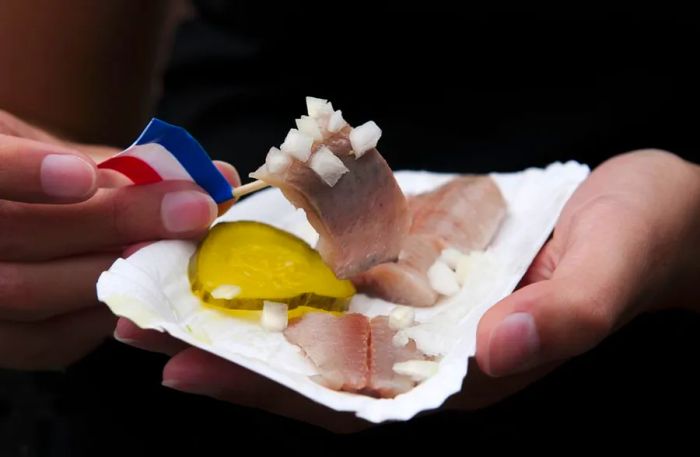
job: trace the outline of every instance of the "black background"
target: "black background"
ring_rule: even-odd
[[[513,171],[571,158],[594,166],[612,155],[639,148],[660,147],[698,161],[698,25],[689,14],[652,11],[579,13],[455,10],[381,7],[357,3],[341,5],[340,13],[308,2],[286,7],[266,3],[199,1],[202,17],[181,26],[164,83],[164,96],[157,113],[163,119],[187,127],[214,157],[231,161],[244,175],[256,168],[270,146],[280,144],[295,118],[304,112],[304,95],[329,98],[353,125],[373,118],[384,131],[379,148],[392,167],[463,172]],[[83,361],[61,373],[24,374],[0,371],[0,455],[160,455],[164,453],[208,455],[216,448],[232,453],[241,452],[240,445],[275,446],[328,453],[379,438],[410,445],[460,441],[468,453],[475,444],[546,446],[563,439],[570,448],[612,440],[622,444],[657,442],[695,445],[698,407],[700,320],[696,314],[675,311],[642,316],[590,352],[567,363],[546,378],[498,405],[478,412],[442,412],[348,436],[335,436],[308,425],[159,387],[163,358],[110,342]]]

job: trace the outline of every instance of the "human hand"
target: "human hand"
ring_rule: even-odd
[[[0,368],[25,369],[51,369],[63,367],[82,357],[113,331],[116,319],[106,307],[98,304],[94,286],[100,273],[108,268],[128,245],[165,238],[191,238],[203,234],[217,214],[215,202],[197,186],[189,182],[166,182],[145,186],[99,188],[104,182],[114,183],[87,155],[43,132],[2,113],[0,127],[5,134],[0,134]],[[231,165],[218,164],[231,181],[239,179]],[[42,141],[26,139],[18,136],[38,138]]]
[[[571,198],[563,211],[552,238],[543,248],[529,269],[518,290],[494,306],[484,317],[479,326],[476,363],[472,360],[461,392],[447,401],[445,408],[473,409],[489,405],[519,390],[549,372],[559,363],[594,346],[607,335],[637,314],[653,307],[663,307],[670,303],[678,305],[689,292],[689,278],[698,274],[697,258],[700,245],[700,169],[665,152],[641,151],[616,157],[597,168]],[[256,407],[339,431],[355,430],[369,425],[349,416],[324,408],[273,382],[231,363],[154,331],[141,330],[126,319],[120,319],[114,336],[133,346],[172,355],[163,372],[163,384],[181,391],[205,395],[238,404]],[[506,322],[505,330],[497,325],[513,312],[518,314]],[[664,302],[672,290],[676,291],[674,301]],[[532,322],[536,329],[527,331],[527,322]],[[518,337],[531,337],[530,341],[518,341]],[[696,256],[689,255],[692,246]]]
[[[575,193],[565,207],[551,239],[538,254],[517,291],[490,309],[481,320],[478,331],[477,360],[484,372],[499,377],[519,373],[521,377],[536,368],[551,366],[588,350],[635,316],[648,310],[699,306],[692,289],[700,274],[700,168],[666,152],[646,150],[626,154],[613,158],[597,168]]]

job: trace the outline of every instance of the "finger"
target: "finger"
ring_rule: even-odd
[[[133,182],[127,177],[123,174],[115,170],[109,169],[102,169],[98,168],[97,173],[98,173],[97,184],[98,188],[113,188],[131,186],[133,185]]]
[[[104,254],[62,259],[40,263],[0,263],[0,320],[15,321],[36,321],[98,305],[95,290],[95,285],[101,272],[107,270],[117,257],[113,254]]]
[[[214,163],[218,170],[223,174],[226,179],[231,185],[233,187],[237,187],[241,185],[241,181],[240,176],[236,168],[232,165],[226,162],[215,160]]]
[[[97,190],[97,170],[93,161],[84,155],[64,147],[0,134],[0,199],[28,202],[57,202],[61,203],[82,201],[90,197]]]
[[[122,258],[129,258],[129,257],[145,247],[151,244],[153,244],[153,242],[140,242],[142,243],[137,243],[126,247],[123,251],[122,256]]]
[[[625,322],[636,313],[637,290],[643,286],[646,267],[645,242],[643,230],[631,231],[629,223],[623,224],[618,218],[629,220],[634,216],[604,202],[600,207],[590,208],[566,236],[558,236],[556,231],[553,243],[561,248],[561,258],[550,279],[530,284],[518,290],[495,305],[486,313],[479,324],[477,347],[477,359],[482,369],[490,375],[499,376],[523,371],[547,362],[561,360],[577,355],[593,347],[619,325]],[[601,229],[600,220],[608,221]]]
[[[5,111],[0,110],[0,134],[34,140],[46,143],[56,144],[62,141],[45,131],[30,124]]]
[[[223,174],[226,179],[231,185],[233,187],[237,187],[241,185],[240,177],[235,167],[234,167],[226,162],[220,161],[213,161],[218,170]],[[218,214],[221,215],[231,208],[235,202],[235,199],[231,199],[229,200],[218,204]]]
[[[558,251],[558,247],[554,242],[550,240],[541,249],[529,267],[527,271],[521,280],[517,288],[520,288],[530,284],[548,279],[552,277],[556,267],[559,262],[560,255]]]
[[[197,237],[203,234],[216,217],[216,205],[212,198],[191,182],[181,181],[170,181],[149,185],[135,186],[112,189],[102,189],[88,201],[72,205],[33,205],[10,202],[0,202],[0,220],[7,221],[0,226],[0,255],[6,260],[41,260],[105,249],[113,249],[144,241],[179,238],[184,239]]]
[[[110,335],[115,325],[116,317],[105,307],[96,307],[56,317],[49,320],[33,323],[21,323],[0,321],[0,368],[23,370],[42,370],[63,368],[78,360],[96,347]]]
[[[349,413],[341,413],[333,411],[277,383],[221,358],[196,348],[188,348],[175,356],[165,365],[163,373],[163,385],[180,391],[208,396],[240,405],[263,409],[273,413],[301,420],[336,431],[348,432],[368,427],[368,423],[361,420]]]
[[[169,355],[173,355],[189,347],[187,343],[172,337],[166,333],[160,332],[153,330],[145,330],[140,328],[126,318],[120,318],[117,323],[114,333],[114,338],[122,343],[149,351],[161,353]]]

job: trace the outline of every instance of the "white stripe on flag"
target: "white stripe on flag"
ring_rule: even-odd
[[[160,175],[163,180],[186,180],[193,181],[193,178],[174,156],[166,149],[162,145],[155,143],[150,143],[141,145],[134,145],[125,150],[122,155],[130,156],[138,158],[144,161]]]

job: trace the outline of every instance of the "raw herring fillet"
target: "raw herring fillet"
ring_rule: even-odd
[[[288,341],[301,347],[320,372],[319,383],[334,390],[357,391],[362,389],[368,384],[369,374],[367,360],[370,332],[370,326],[367,318],[360,314],[348,314],[338,317],[325,313],[309,313],[301,318],[291,322],[284,334]]]
[[[412,218],[411,227],[403,245],[398,261],[380,264],[352,279],[359,291],[391,302],[420,307],[433,306],[440,295],[431,287],[427,277],[427,271],[446,247],[453,247],[464,253],[474,250],[481,250],[488,246],[505,216],[506,204],[498,188],[491,178],[486,176],[463,176],[450,181],[432,192],[409,197],[408,204]]]
[[[392,398],[413,388],[417,384],[410,377],[398,374],[393,371],[394,364],[411,360],[426,360],[426,356],[418,350],[414,341],[410,340],[405,346],[397,347],[393,345],[393,337],[397,332],[389,327],[388,318],[384,316],[377,316],[370,321],[371,334],[369,350],[369,382],[365,392],[373,396],[384,398]]]
[[[348,314],[338,317],[324,313],[310,313],[292,322],[284,333],[287,339],[293,344],[299,345],[321,373],[316,380],[321,384],[332,389],[360,393],[383,398],[391,398],[412,388],[417,384],[408,377],[394,372],[392,367],[396,363],[411,360],[425,360],[426,358],[416,347],[415,342],[411,340],[403,347],[395,347],[392,340],[396,332],[389,327],[387,317],[382,316],[376,317],[371,320],[360,314]]]
[[[351,129],[347,127],[312,146],[312,155],[324,144],[349,170],[332,187],[327,184],[304,162],[293,160],[289,167],[279,173],[270,173],[264,165],[251,176],[279,188],[287,199],[295,206],[304,210],[310,223],[319,234],[317,249],[324,260],[339,278],[349,278],[378,264],[397,259],[410,223],[406,200],[398,185],[390,168],[376,149],[369,150],[357,160],[352,153],[348,136]]]

